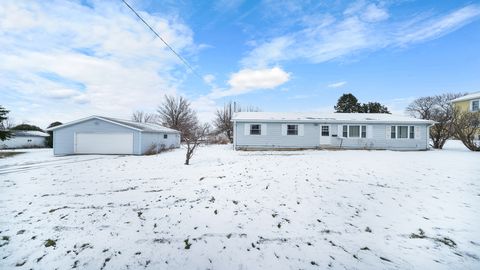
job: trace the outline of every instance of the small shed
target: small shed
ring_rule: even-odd
[[[151,123],[141,123],[125,120],[100,116],[92,116],[47,129],[53,132],[53,141],[54,155],[89,154],[113,154],[142,155],[148,153],[151,149],[166,148],[176,148],[180,147],[180,132],[163,126]]]
[[[26,131],[20,130],[12,130],[12,137],[4,141],[0,141],[0,149],[7,149],[30,148],[38,148],[45,147],[45,140],[50,135],[42,131],[24,130]]]

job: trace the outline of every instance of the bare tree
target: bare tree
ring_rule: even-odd
[[[258,107],[250,105],[243,107],[239,105],[234,107],[237,107],[233,109],[235,109],[235,112],[259,112],[262,110]]]
[[[198,123],[193,127],[191,128],[190,132],[186,133],[184,136],[184,140],[187,146],[185,165],[189,165],[194,152],[201,142],[204,137],[208,134],[209,128],[210,128],[208,124],[205,124],[201,125]]]
[[[433,148],[442,149],[447,140],[454,135],[454,128],[452,123],[454,116],[454,109],[451,100],[464,95],[465,94],[459,93],[453,94],[451,93],[419,98],[414,101],[407,107],[406,111],[411,115],[418,118],[432,120],[436,122],[430,129],[430,138],[433,144]]]
[[[197,125],[198,121],[195,111],[192,110],[188,101],[188,100],[182,97],[168,96],[166,94],[163,104],[159,107],[157,111],[159,116],[159,119],[164,126],[177,130],[181,132],[183,137],[193,128]]]
[[[218,109],[215,114],[215,118],[213,124],[216,130],[216,134],[224,134],[232,144],[233,140],[233,130],[234,126],[232,120],[234,112],[257,112],[261,111],[260,108],[253,106],[247,106],[242,108],[239,104],[237,107],[237,104],[230,101],[224,105],[223,109]]]
[[[233,142],[233,124],[232,120],[233,114],[232,102],[228,102],[230,103],[225,104],[223,109],[218,109],[215,114],[215,118],[213,123],[215,127],[217,132],[225,134],[231,143]]]
[[[132,121],[142,123],[156,123],[157,121],[157,117],[155,114],[149,113],[145,113],[144,111],[140,111],[138,110],[134,112],[133,112],[131,117]]]
[[[480,151],[480,112],[461,112],[456,109],[453,123],[455,131],[455,135],[459,138],[468,149],[472,151]],[[476,139],[475,136],[479,136]]]

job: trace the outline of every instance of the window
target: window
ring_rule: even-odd
[[[321,136],[329,136],[329,126],[322,126],[321,132]]]
[[[472,101],[472,110],[473,112],[478,111],[479,111],[479,104],[480,100],[474,100],[476,101]]]
[[[396,137],[396,126],[391,126],[391,137],[390,135],[391,139],[395,139]]]
[[[287,125],[287,135],[298,135],[298,125]]]
[[[165,138],[163,139],[165,139],[169,138],[168,137],[167,133],[166,135],[165,133],[163,137]]]
[[[412,139],[416,138],[415,137],[415,133],[414,126],[410,126],[409,138]]]
[[[347,132],[348,127],[349,126],[345,125],[343,127],[343,137],[346,137],[344,138],[348,137],[348,130]]]
[[[398,131],[397,138],[404,139],[404,138],[408,138],[408,126],[399,126],[397,127]]]
[[[357,138],[360,137],[360,126],[356,125],[352,125],[354,126],[349,126],[349,137],[353,138]]]
[[[254,124],[250,125],[250,135],[261,135],[261,125],[257,124]]]
[[[366,126],[361,126],[361,136],[362,138],[366,138]]]

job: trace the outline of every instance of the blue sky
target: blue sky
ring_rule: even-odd
[[[258,107],[265,111],[331,111],[340,94],[351,92],[362,102],[377,101],[384,103],[395,113],[402,114],[406,105],[416,97],[447,92],[480,92],[480,2],[476,1],[197,1],[163,1],[127,0],[196,70],[200,77],[188,70],[120,1],[7,1],[0,6],[0,103],[11,111],[10,115],[16,123],[27,122],[44,127],[54,121],[68,121],[94,114],[128,118],[134,110],[154,111],[165,94],[183,95],[189,99],[203,121],[210,121],[215,110],[226,102],[233,101]]]

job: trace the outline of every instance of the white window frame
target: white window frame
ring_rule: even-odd
[[[299,125],[297,124],[286,124],[286,135],[289,136],[299,136]],[[296,132],[296,134],[289,134],[289,130],[288,127],[291,126],[295,126],[294,132],[295,130]]]
[[[252,136],[261,136],[262,134],[262,125],[260,124],[250,124],[249,131],[249,135]],[[254,126],[259,126],[259,130],[258,128],[259,133],[257,134],[252,134],[252,127]]]
[[[409,128],[411,128],[407,125],[397,125],[396,128],[396,133],[397,139],[409,139]],[[400,127],[406,127],[406,136],[403,138],[401,138],[399,137],[400,133]]]
[[[326,136],[330,136],[330,126],[328,125],[321,125],[321,136],[326,137]],[[328,133],[327,135],[323,135],[324,133],[324,129],[323,131],[324,126],[327,130],[326,132]]]
[[[357,124],[354,124],[350,125],[342,125],[342,135],[341,137],[345,138],[360,139],[364,139],[368,138],[368,125]],[[357,137],[351,137],[350,134],[350,127],[352,126],[358,126],[359,128],[359,136]],[[362,132],[363,126],[365,129],[365,137],[362,137]],[[345,130],[344,132],[345,127],[347,127],[346,134],[347,132],[347,136],[346,137],[344,136]]]
[[[480,99],[476,99],[478,100],[472,100],[471,103],[470,110],[471,112],[475,112],[480,111]],[[477,102],[478,106],[477,104],[477,110],[474,110],[473,106],[474,102]]]
[[[413,125],[390,125],[388,126],[390,131],[389,134],[389,139],[396,140],[413,140],[417,139],[416,129],[418,129],[418,126]],[[399,127],[402,127],[400,126],[404,127],[406,126],[407,128],[407,136],[404,138],[399,138]],[[393,127],[394,127],[395,132],[395,136],[393,139],[391,136]],[[413,136],[415,137],[411,138],[410,136],[412,132],[412,127],[413,129]]]

